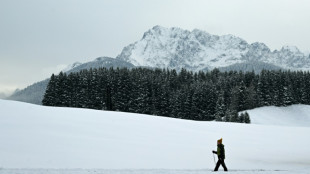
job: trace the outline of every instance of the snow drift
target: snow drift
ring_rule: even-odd
[[[310,127],[269,126],[265,125],[191,121],[144,115],[83,109],[47,107],[12,101],[0,100],[0,165],[4,168],[87,168],[120,169],[210,169],[214,167],[213,157],[211,151],[216,149],[216,140],[222,137],[226,150],[226,162],[228,169],[235,170],[257,169],[262,170],[291,170],[302,169],[306,171],[310,168],[310,142],[309,137]],[[249,112],[255,122],[255,110]]]

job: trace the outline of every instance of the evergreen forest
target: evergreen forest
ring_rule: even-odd
[[[123,68],[101,68],[85,70],[68,74],[61,72],[57,75],[52,74],[43,99],[42,104],[48,106],[87,108],[101,110],[117,111],[155,115],[177,118],[204,121],[214,120],[219,121],[250,123],[250,118],[247,112],[239,114],[237,112],[264,106],[286,106],[294,104],[310,104],[310,73],[301,71],[296,72],[277,70],[264,70],[259,74],[252,72],[233,71],[225,72],[221,72],[217,69],[207,72],[193,72],[183,69],[179,72],[174,70],[138,68],[131,69]]]

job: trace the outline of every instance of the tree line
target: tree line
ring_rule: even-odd
[[[263,106],[286,106],[294,104],[310,104],[310,73],[300,71],[296,72],[276,70],[278,71],[271,71],[263,70],[259,75],[252,72],[233,71],[227,72],[221,72],[217,69],[207,72],[193,72],[182,69],[179,73],[174,70],[138,68],[130,69],[99,68],[95,69],[83,70],[79,72],[67,74],[62,72],[57,75],[52,74],[42,102],[43,105],[52,106],[86,108],[147,114],[177,118],[195,120],[211,120],[250,123],[250,118],[248,113],[243,113],[238,116],[238,112]]]

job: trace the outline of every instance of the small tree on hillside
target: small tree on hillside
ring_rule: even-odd
[[[244,118],[244,122],[248,124],[252,123],[251,122],[249,114],[246,112],[245,113]]]
[[[241,123],[245,123],[245,113],[242,112],[239,116],[239,122]]]

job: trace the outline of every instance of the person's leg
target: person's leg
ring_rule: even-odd
[[[224,160],[221,160],[221,165],[223,166],[224,170],[224,171],[228,171],[225,163]]]
[[[218,171],[218,169],[221,163],[220,158],[217,162],[216,166],[214,170],[214,171]]]

